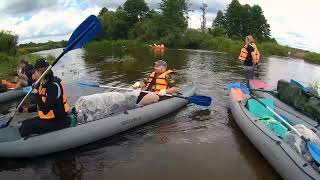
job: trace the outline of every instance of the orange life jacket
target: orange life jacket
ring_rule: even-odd
[[[252,57],[253,64],[255,64],[259,63],[260,57],[260,53],[257,47],[254,43],[251,44],[254,49],[253,53],[255,54]],[[248,55],[247,47],[247,43],[241,50],[241,52],[239,56],[239,60],[241,61],[245,61]]]
[[[11,90],[15,89],[17,83],[12,83],[6,80],[2,80],[2,84],[7,87],[7,89]]]
[[[166,80],[166,76],[174,72],[171,70],[167,70],[167,71],[163,73],[157,77],[155,77],[157,73],[153,72],[149,75],[149,78],[147,82],[147,89],[150,90],[157,92],[160,92],[158,91],[169,89],[168,82]],[[152,84],[152,82],[154,78],[155,78],[156,78],[155,85],[155,89],[149,89],[155,84]]]
[[[50,110],[47,114],[44,114],[38,106],[38,115],[40,119],[53,119],[57,116],[56,115],[55,113],[68,113],[69,109],[69,105],[67,103],[67,99],[64,93],[64,88],[61,83],[55,82],[54,81],[55,86],[56,84],[58,88],[58,92],[57,101],[59,101],[58,103],[63,103],[64,111],[65,112],[54,112],[56,111],[54,109]],[[47,89],[42,87],[41,84],[38,89],[38,94],[41,98],[42,102],[45,103],[47,98]],[[61,101],[62,99],[62,102]]]

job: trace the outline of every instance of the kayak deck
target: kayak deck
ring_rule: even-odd
[[[319,173],[313,169],[310,165],[287,144],[280,138],[272,133],[267,127],[256,118],[252,115],[242,102],[237,100],[235,95],[229,92],[229,105],[233,116],[236,122],[242,131],[260,152],[265,158],[273,167],[284,179],[302,179],[306,180],[310,179],[320,179]],[[277,109],[277,107],[274,108]]]
[[[303,124],[307,127],[316,131],[318,131],[316,133],[319,137],[320,133],[320,127],[318,122],[310,118],[296,110],[292,107],[283,102],[275,96],[270,93],[266,92],[258,91],[253,91],[253,95],[254,94],[259,97],[268,99],[272,99],[274,102],[274,104],[277,108],[275,110],[277,113],[289,120],[290,123],[295,124]],[[250,89],[258,89],[252,81],[250,81]],[[267,89],[262,89],[265,90]]]
[[[113,135],[146,123],[176,111],[188,103],[187,100],[179,98],[172,98],[156,103],[126,111],[109,117],[79,125],[41,135],[31,137],[24,139],[16,136],[17,128],[7,128],[0,130],[0,142],[0,157],[33,157],[61,151],[73,148],[93,142]],[[182,92],[184,96],[190,96],[195,93],[196,87],[194,86],[190,86],[188,87],[182,88],[181,93]],[[12,131],[10,141],[3,142],[5,134],[9,134],[8,131]],[[17,138],[11,138],[15,136]]]

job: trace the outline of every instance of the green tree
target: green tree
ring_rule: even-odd
[[[268,24],[266,19],[264,15],[261,7],[257,5],[253,5],[255,6],[252,6],[250,11],[251,17],[251,22],[254,22],[252,23],[251,24],[251,31],[252,35],[258,39],[258,40],[262,41],[266,40],[270,40],[270,25]]]
[[[260,41],[269,40],[270,38],[270,27],[266,19],[263,14],[261,7],[257,5],[250,7],[248,4],[242,5],[237,0],[233,0],[229,5],[226,11],[225,16],[225,23],[223,23],[223,26],[226,30],[229,37],[239,39],[239,38],[243,39],[246,36],[250,34]],[[218,22],[213,23],[220,24],[220,19],[224,19],[219,16]]]
[[[242,7],[238,0],[233,0],[229,5],[226,11],[225,16],[226,20],[225,29],[227,30],[227,34],[231,37],[241,37],[241,27],[242,18],[240,12],[242,11]]]
[[[0,31],[0,52],[11,54],[15,54],[16,52],[16,48],[18,40],[18,36],[11,33],[12,32]]]
[[[98,16],[100,17],[101,16],[105,13],[109,11],[108,10],[106,7],[103,7],[100,11]]]
[[[213,28],[210,32],[210,34],[211,34],[215,37],[222,37],[226,36],[227,32],[226,33],[226,29],[221,26],[217,26]]]
[[[177,36],[170,33],[174,33],[178,32],[180,33],[185,31],[187,27],[187,21],[185,17],[185,13],[186,14],[188,9],[186,0],[162,0],[160,4],[160,9],[162,13],[161,23],[161,27],[158,27],[161,29],[162,35],[171,35],[169,36],[173,37]]]
[[[104,13],[99,17],[102,25],[102,31],[99,37],[99,39],[125,39],[128,37],[129,25],[127,21],[126,20],[126,15],[122,8],[118,8],[115,12],[111,11],[108,11]]]
[[[251,8],[248,4],[244,4],[246,5],[241,6],[241,8],[239,12],[240,21],[239,28],[238,26],[240,34],[237,36],[240,37],[242,39],[244,39],[247,35],[252,34],[252,24],[256,22],[254,21],[252,21],[251,16],[251,12],[250,14]]]
[[[221,27],[225,25],[225,18],[223,12],[220,10],[219,10],[216,17],[215,18],[212,24],[212,27]]]
[[[158,26],[155,21],[154,21],[151,19],[146,19],[146,20],[139,22],[137,22],[131,30],[130,32],[130,36],[129,37],[133,39],[137,39],[145,41],[153,40],[159,38],[159,35]]]
[[[132,25],[139,21],[144,19],[146,16],[149,10],[149,8],[144,0],[128,0],[124,3],[123,8],[130,24]]]

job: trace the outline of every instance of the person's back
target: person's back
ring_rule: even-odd
[[[39,112],[39,115],[40,119],[57,119],[61,120],[65,118],[69,109],[69,107],[67,103],[65,94],[64,89],[61,83],[61,79],[57,77],[53,77],[52,80],[49,81],[42,86],[41,85],[38,89],[38,94],[41,100],[38,104],[38,110],[42,110],[42,113]]]
[[[38,116],[31,119],[28,119],[22,122],[22,124],[19,130],[22,137],[28,136],[32,134],[41,134],[69,127],[70,123],[66,117],[69,110],[69,108],[65,94],[64,89],[59,78],[53,76],[53,73],[50,69],[41,81],[40,85],[37,87],[36,104],[33,105],[27,108],[19,108],[19,112],[38,112]],[[44,73],[49,65],[46,60],[41,59],[37,61],[35,66],[37,70],[36,74],[38,78]]]

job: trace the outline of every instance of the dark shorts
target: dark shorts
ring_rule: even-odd
[[[136,103],[138,104],[143,98],[144,96],[148,94],[149,93],[141,92],[140,95],[139,95]],[[164,96],[159,96],[159,101],[165,100],[170,98],[172,97]]]
[[[70,126],[70,124],[68,120],[60,120],[54,119],[46,120],[42,120],[38,117],[33,118],[29,119],[28,119],[22,122],[22,124],[20,128],[19,129],[21,136],[24,137],[34,134],[42,134],[53,131],[59,130]]]
[[[32,80],[28,80],[27,83],[28,81],[28,86],[32,86],[33,82]]]

